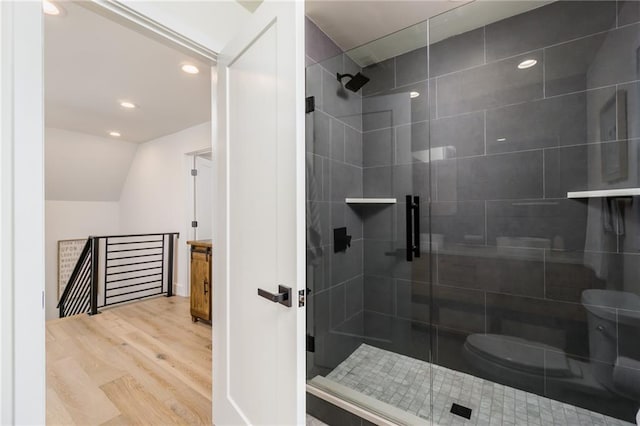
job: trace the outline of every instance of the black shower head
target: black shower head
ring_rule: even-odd
[[[369,78],[359,72],[355,76],[350,74],[343,74],[337,73],[337,79],[341,82],[344,77],[350,77],[350,79],[345,85],[346,88],[354,92],[356,92],[362,88],[365,84],[369,82]]]

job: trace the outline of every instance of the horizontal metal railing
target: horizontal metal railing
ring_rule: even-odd
[[[180,236],[178,232],[170,233],[113,235],[89,237],[81,254],[58,305],[61,317],[83,313],[97,314],[99,308],[123,303],[163,294],[173,296],[174,239]],[[103,266],[101,275],[99,271],[99,265]]]

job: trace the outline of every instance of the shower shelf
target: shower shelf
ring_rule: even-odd
[[[640,188],[628,188],[624,189],[599,190],[587,191],[567,192],[567,198],[572,199],[586,198],[607,197],[621,197],[636,196],[640,195]]]
[[[345,201],[348,204],[394,204],[397,202],[396,198],[346,198]]]

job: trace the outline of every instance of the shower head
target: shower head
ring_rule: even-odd
[[[350,74],[343,74],[337,73],[337,80],[341,82],[343,78],[348,77],[351,79],[345,84],[346,88],[354,92],[356,92],[362,88],[365,84],[369,82],[369,78],[359,72],[355,76]]]

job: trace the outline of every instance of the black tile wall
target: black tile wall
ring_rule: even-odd
[[[640,1],[636,0],[631,0],[627,1],[617,1],[618,11],[618,25],[621,26],[640,21]]]
[[[490,200],[536,198],[543,198],[543,151],[527,151],[517,153],[482,156],[440,161],[435,164],[435,170],[437,190],[437,200],[442,201],[469,200]]]
[[[435,83],[431,83],[424,81],[397,88],[393,88],[375,95],[367,96],[362,99],[362,122],[363,130],[367,131],[424,121],[428,119],[430,115],[429,106],[429,95]],[[418,93],[417,97],[411,97],[412,92]]]
[[[450,151],[448,158],[481,155],[485,153],[485,114],[482,110],[474,113],[466,114],[448,118],[444,118],[431,121],[430,126],[425,126],[430,134],[431,147],[453,147],[455,151]],[[489,117],[487,117],[487,122],[489,121]]]
[[[607,32],[601,33],[545,49],[545,88],[547,96],[557,95],[636,80],[640,78],[640,73],[637,60],[637,50],[640,45],[638,37],[640,30],[640,24],[636,24]]]
[[[587,204],[579,201],[562,199],[550,200],[532,200],[487,201],[486,219],[487,231],[487,244],[493,246],[506,245],[524,247],[535,247],[543,249],[566,250],[584,250],[586,241],[587,211]]]
[[[363,163],[363,138],[362,133],[355,129],[349,126],[345,126],[345,162],[357,166],[362,167]]]
[[[521,102],[532,101],[543,97],[543,52],[539,50],[527,54],[490,63],[470,69],[453,73],[437,78],[437,117],[444,117],[489,108],[493,108]],[[518,64],[527,59],[537,59],[537,65],[524,70],[518,69]]]
[[[485,58],[484,27],[457,35],[438,42],[430,46],[430,52],[431,57],[430,68],[430,77],[434,77],[456,71],[484,64]]]
[[[629,172],[628,155],[637,155],[639,140],[630,140],[561,148],[548,149],[544,151],[545,173],[545,197],[554,198],[566,197],[568,191],[580,191],[632,187],[637,187],[639,175]],[[621,167],[615,166],[610,171],[603,163],[603,157],[608,159],[608,156],[619,159],[624,157],[624,162]]]
[[[362,169],[358,167],[343,162],[331,161],[330,164],[331,194],[330,199],[334,202],[340,202],[344,203],[345,198],[350,197],[362,197],[363,192],[362,185]]]
[[[330,323],[332,328],[336,328],[345,322],[346,318],[346,307],[345,302],[346,298],[345,293],[345,284],[343,283],[331,287],[330,292],[330,306],[331,304]]]
[[[429,123],[425,121],[399,126],[395,128],[395,164],[404,164],[420,162],[424,162],[424,159],[428,157],[429,143]]]
[[[395,284],[394,280],[390,278],[370,275],[365,276],[364,293],[364,310],[374,312],[390,315],[395,315]]]
[[[320,62],[327,59],[341,54],[342,50],[328,37],[309,19],[305,17],[305,54],[315,63]]]
[[[361,240],[351,241],[351,247],[344,252],[332,253],[331,266],[331,281],[332,285],[337,285],[362,274],[363,266],[363,241]]]
[[[359,276],[345,283],[346,299],[346,317],[350,318],[363,311],[364,289],[364,281],[363,276]]]
[[[340,121],[336,119],[331,119],[330,125],[331,129],[330,134],[330,150],[332,159],[341,162],[345,162],[345,136],[346,128],[345,124]]]
[[[426,80],[428,79],[428,66],[427,47],[417,49],[399,56],[395,57],[395,87],[399,87]]]
[[[507,247],[494,248],[476,247],[455,250],[451,249],[437,254],[438,283],[451,286],[466,288],[537,297],[544,297],[544,254],[542,250],[526,249]]]
[[[394,161],[394,129],[390,127],[387,128],[373,131],[364,132],[362,144],[363,148],[363,163],[364,167],[383,166],[393,165]]]
[[[457,201],[445,202],[437,201],[431,203],[431,229],[432,233],[440,236],[446,236],[448,242],[463,244],[478,244],[482,245],[486,244],[485,226],[487,222],[485,215],[485,202],[481,201]],[[424,211],[427,211],[425,206]]]
[[[363,74],[370,78],[370,81],[362,88],[363,96],[366,96],[394,88],[395,86],[395,58],[394,58],[365,67],[362,71]]]
[[[395,240],[396,220],[396,210],[395,206],[378,205],[373,205],[362,209],[362,215],[364,222],[363,226],[364,234],[368,239],[385,240]]]
[[[640,138],[640,83],[637,82],[618,86],[618,96],[624,96],[626,100],[626,115],[623,110],[620,114],[622,119],[622,122],[626,124],[623,134],[626,132],[628,138],[632,139],[636,139]]]
[[[486,123],[487,153],[510,152],[568,145],[576,145],[603,140],[601,133],[590,132],[589,124],[595,122],[606,103],[615,93],[615,88],[606,88],[587,92],[583,92],[531,102],[516,105],[487,111]]]
[[[499,59],[592,34],[614,28],[616,23],[616,5],[614,1],[558,1],[553,4],[543,7],[486,26],[486,53],[488,61]]]

